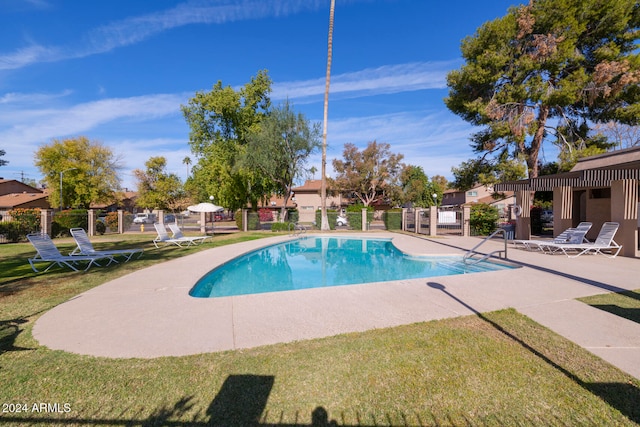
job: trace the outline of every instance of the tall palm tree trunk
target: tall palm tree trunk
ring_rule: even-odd
[[[323,135],[322,154],[322,162],[321,171],[322,175],[321,180],[321,230],[326,231],[330,230],[327,214],[326,203],[327,190],[326,185],[326,159],[327,137],[328,113],[328,107],[330,80],[330,74],[332,58],[332,45],[334,18],[335,0],[331,0],[328,39],[328,50],[326,76],[324,103]]]

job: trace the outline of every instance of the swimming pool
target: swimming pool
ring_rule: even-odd
[[[232,260],[212,270],[200,279],[188,294],[194,297],[207,298],[334,286],[381,282],[499,270],[513,267],[486,261],[472,265],[465,264],[462,260],[462,256],[438,256],[420,257],[407,255],[397,249],[389,239],[354,238],[350,237],[315,237],[311,236],[266,247],[246,254]]]

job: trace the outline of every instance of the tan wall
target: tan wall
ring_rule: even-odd
[[[592,198],[590,194],[587,194],[586,205],[586,217],[593,224],[592,227],[586,236],[588,239],[592,240],[596,238],[604,222],[610,221],[611,215],[611,198]]]
[[[309,223],[315,221],[315,213],[321,206],[321,199],[319,194],[309,193],[298,193],[295,194],[295,201],[299,212],[299,222],[307,222]],[[340,197],[327,197],[327,208],[336,208],[336,209],[340,207]]]

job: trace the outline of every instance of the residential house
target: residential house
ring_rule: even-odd
[[[553,191],[554,235],[558,234],[567,228],[574,227],[581,221],[593,222],[593,226],[586,237],[592,240],[596,237],[603,223],[609,221],[618,222],[620,226],[614,240],[623,246],[621,255],[631,257],[640,257],[639,236],[640,220],[638,214],[640,207],[640,147],[634,147],[580,159],[570,172],[548,175],[518,181],[496,184],[496,189],[500,191],[515,191],[517,203],[522,212],[516,224],[516,239],[528,239],[531,234],[531,225],[530,210],[532,193],[539,191]]]
[[[307,180],[303,185],[292,189],[294,194],[292,200],[298,208],[299,214],[299,222],[311,223],[315,221],[315,212],[321,208],[321,180]],[[327,208],[334,209],[339,209],[346,205],[346,201],[341,194],[333,195],[329,194],[332,192],[327,191],[327,198],[326,202]]]
[[[472,188],[467,190],[449,189],[444,192],[441,207],[445,208],[456,207],[467,204],[482,203],[489,204],[497,208],[501,218],[509,218],[510,206],[515,205],[515,197],[514,192],[510,191],[496,193],[493,187],[489,187],[484,185],[477,185]]]
[[[121,209],[126,212],[131,213],[137,213],[138,211],[135,204],[138,193],[133,191],[129,191],[125,188],[124,192],[119,192],[116,194],[119,199],[119,201],[115,203],[108,204],[102,203],[103,204],[95,203],[97,204],[92,203],[90,207],[92,209],[101,210],[107,212],[115,212]]]
[[[27,209],[34,208],[40,208],[49,209],[50,205],[48,199],[48,194],[44,191],[23,183],[16,180],[10,180],[0,179],[0,215],[6,217],[9,210],[21,208]]]

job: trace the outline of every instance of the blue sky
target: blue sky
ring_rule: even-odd
[[[98,2],[82,0],[0,0],[0,147],[10,163],[0,169],[0,177],[7,179],[42,179],[32,157],[39,146],[58,139],[82,135],[108,146],[121,160],[122,186],[136,188],[131,170],[143,167],[150,156],[165,156],[168,161],[168,170],[186,178],[185,156],[193,157],[188,147],[189,129],[179,109],[198,91],[209,91],[218,80],[237,89],[245,84],[260,70],[266,69],[273,82],[272,102],[276,105],[288,97],[294,108],[312,121],[322,122],[330,0],[161,0],[147,1],[113,0]],[[364,148],[369,141],[388,142],[393,152],[405,154],[405,163],[422,166],[429,177],[438,174],[451,179],[451,168],[474,156],[468,141],[473,129],[445,107],[447,71],[461,67],[460,42],[483,23],[505,15],[509,7],[523,2],[516,0],[448,0],[336,0],[328,132],[328,168],[333,158],[341,158],[344,144],[350,142]],[[320,169],[320,153],[310,159],[310,164]]]

